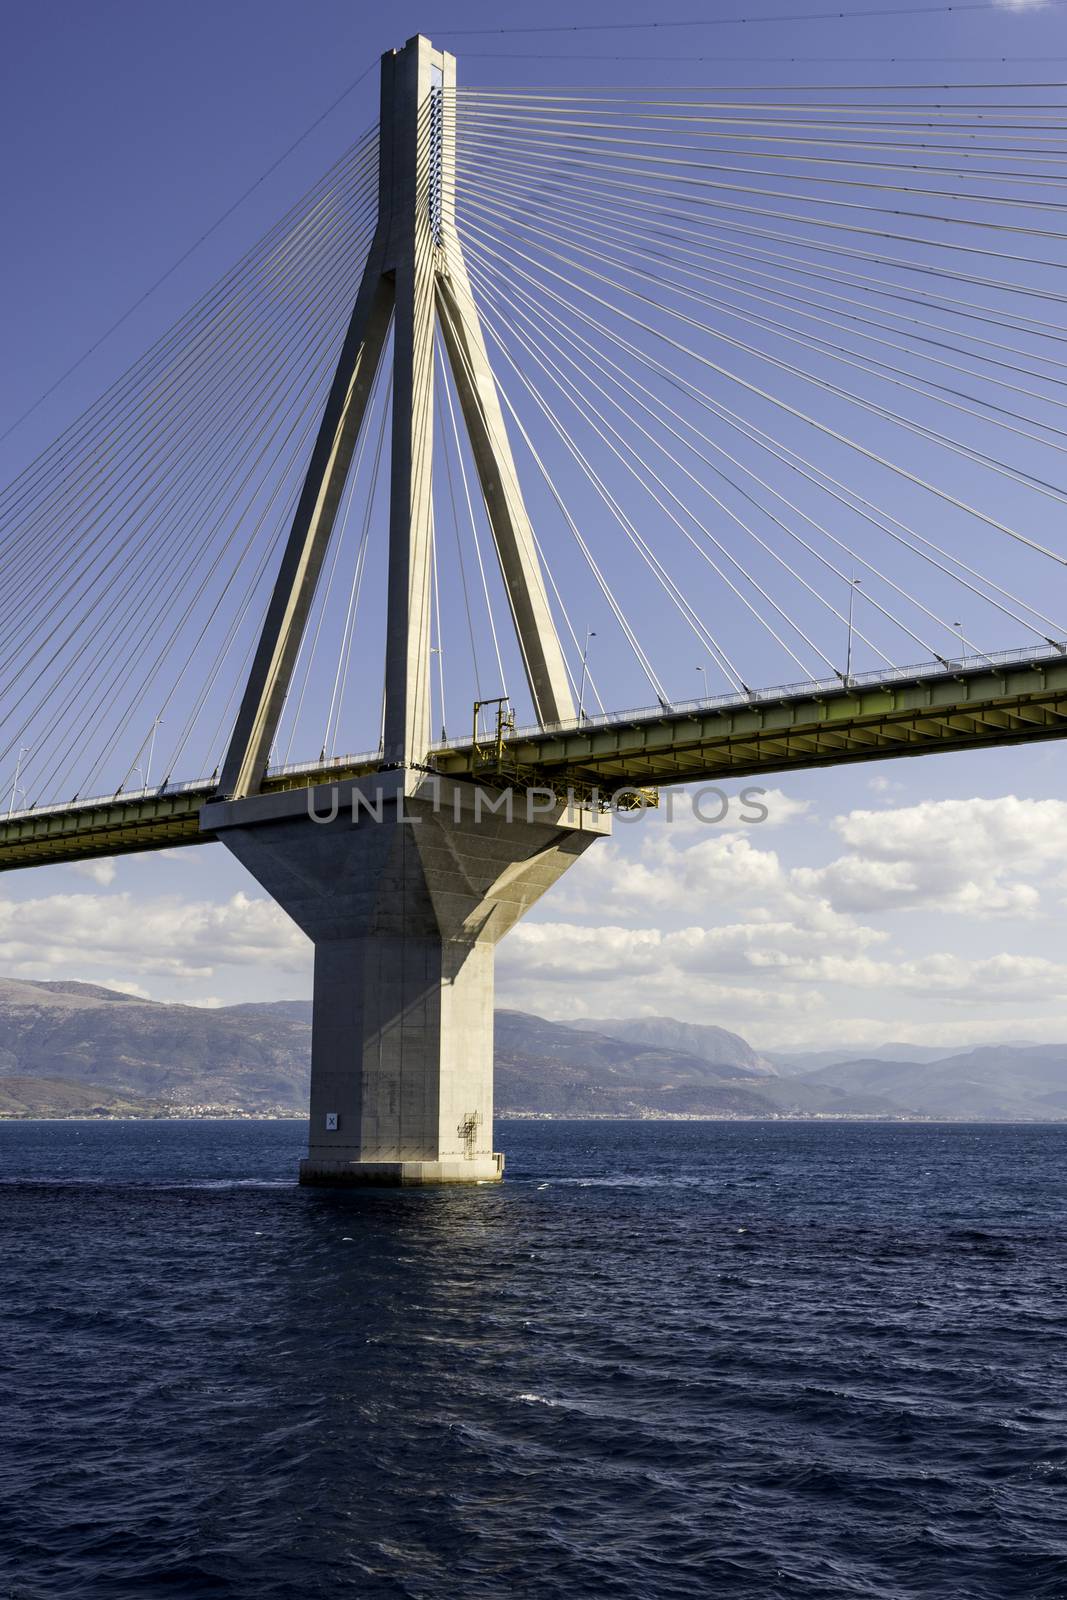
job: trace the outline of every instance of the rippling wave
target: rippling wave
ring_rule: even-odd
[[[702,1600],[1067,1598],[1067,1376],[1064,1369],[1067,1129],[756,1124],[515,1124],[499,1129],[510,1172],[502,1188],[345,1194],[296,1188],[302,1124],[0,1124],[0,1592],[6,1600],[336,1597]]]

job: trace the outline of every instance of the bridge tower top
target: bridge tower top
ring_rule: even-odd
[[[573,700],[455,222],[455,134],[450,94],[456,83],[456,58],[419,35],[381,58],[378,222],[221,775],[220,794],[235,799],[258,791],[263,779],[374,381],[392,327],[393,363],[384,763],[404,766],[422,764],[430,743],[430,609],[433,550],[432,483],[434,362],[438,326],[475,463],[535,711],[542,726],[574,716]]]

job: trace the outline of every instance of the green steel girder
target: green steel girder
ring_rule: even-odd
[[[84,804],[42,809],[0,819],[0,871],[212,842],[215,834],[199,829],[199,810],[216,792],[216,782],[206,779],[204,783],[163,794],[117,796]],[[373,762],[325,765],[298,775],[275,776],[263,784],[264,792],[274,792],[352,777],[373,770]]]
[[[121,796],[82,806],[38,810],[0,820],[0,869],[41,865],[204,842],[199,830],[198,811],[210,794],[210,784],[199,790],[181,790],[171,795]]]
[[[688,780],[749,776],[813,766],[1015,742],[1067,735],[1067,659],[1056,657],[1005,668],[963,673],[948,671],[911,682],[872,685],[818,695],[799,693],[749,704],[616,721],[607,726],[547,733],[511,743],[508,754],[525,769],[552,774],[569,771],[605,785],[678,781],[678,760],[684,759]],[[440,770],[458,776],[469,769],[469,753],[459,748],[436,753]]]
[[[606,794],[625,787],[768,775],[798,769],[1027,742],[1067,736],[1067,658],[1053,657],[1007,667],[962,673],[950,670],[918,680],[876,684],[827,693],[798,692],[756,702],[616,718],[606,725],[519,735],[504,742],[505,765],[528,783],[595,785]],[[44,808],[0,819],[0,870],[208,842],[214,836],[199,831],[198,810],[215,790],[212,781],[164,795],[116,797],[73,807]],[[264,791],[315,786],[375,771],[370,760],[311,767],[267,779]],[[485,776],[477,754],[468,742],[433,751],[432,764],[439,772],[458,779]]]

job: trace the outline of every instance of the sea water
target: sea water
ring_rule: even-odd
[[[503,1186],[397,1192],[300,1190],[293,1182],[306,1131],[299,1122],[0,1124],[0,1592],[6,1600],[179,1597],[547,1600],[836,1597],[1067,1597],[1067,1127],[759,1123],[500,1123],[496,1135],[509,1161]]]

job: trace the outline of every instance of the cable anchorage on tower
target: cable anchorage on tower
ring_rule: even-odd
[[[441,247],[443,235],[442,173],[443,155],[444,78],[442,69],[437,65],[432,69],[429,99],[429,164],[428,207],[431,233],[435,247]]]

